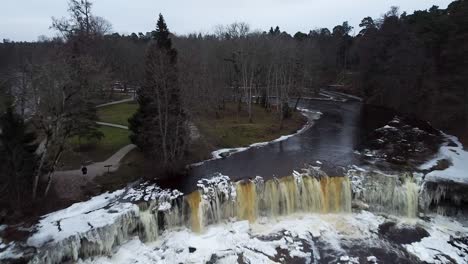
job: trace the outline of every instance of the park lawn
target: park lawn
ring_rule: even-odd
[[[94,140],[89,141],[84,139],[80,141],[76,136],[69,141],[70,148],[64,154],[61,160],[63,164],[61,170],[66,169],[77,169],[84,163],[99,162],[104,161],[110,157],[116,152],[123,147],[130,144],[129,135],[129,130],[103,126],[99,126],[99,130],[105,135],[100,141]]]
[[[133,182],[139,179],[144,173],[144,165],[145,161],[144,156],[138,149],[135,149],[130,152],[122,159],[119,167],[117,171],[108,173],[97,177],[92,181],[99,186],[100,192],[111,191],[117,190],[125,187],[129,183]]]
[[[92,98],[91,101],[94,105],[98,105],[121,100],[127,99],[132,97],[132,95],[128,93],[114,92],[115,93],[110,93]]]
[[[106,106],[98,108],[98,116],[100,121],[108,123],[117,124],[125,126],[128,126],[128,120],[136,111],[138,107],[138,102],[126,102],[128,103],[123,103]]]
[[[274,111],[267,111],[259,105],[252,105],[253,117],[252,124],[249,121],[246,105],[242,105],[242,111],[238,113],[236,104],[227,104],[226,109],[221,112],[219,118],[212,114],[204,114],[195,120],[194,122],[205,139],[216,148],[225,148],[244,147],[259,142],[267,142],[278,138],[283,135],[291,134],[302,128],[308,120],[299,112],[293,112],[292,117],[283,121],[283,127],[280,129],[278,114]]]

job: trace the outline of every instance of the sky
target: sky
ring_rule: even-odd
[[[235,22],[247,22],[254,29],[265,31],[271,27],[278,25],[282,31],[286,31],[291,34],[301,31],[307,33],[312,29],[324,27],[332,28],[346,20],[355,28],[355,32],[359,32],[358,24],[365,16],[379,17],[387,11],[392,6],[399,6],[401,11],[411,13],[415,10],[424,10],[436,5],[444,9],[452,0],[164,0],[94,0],[93,10],[94,14],[105,18],[112,23],[114,32],[126,34],[151,31],[155,28],[158,13],[163,13],[171,33],[184,34],[198,32],[206,33],[213,32],[216,25],[223,25]],[[51,37],[57,34],[50,28],[52,17],[62,17],[67,16],[68,5],[66,0],[1,0],[0,17],[0,40],[5,39],[16,41],[35,41],[41,34]]]

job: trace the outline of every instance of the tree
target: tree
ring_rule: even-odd
[[[468,120],[468,89],[466,85],[468,81],[468,65],[467,61],[468,51],[465,44],[468,39],[468,1],[453,1],[446,10],[433,6],[428,10],[416,11],[412,14],[403,13],[401,16],[397,7],[393,7],[374,24],[370,18],[365,18],[360,25],[364,28],[358,39],[356,49],[359,60],[359,80],[367,102],[397,109],[400,112],[413,114],[422,119],[429,120],[435,125],[459,133],[462,137],[466,136]]]
[[[367,33],[376,29],[377,28],[372,17],[365,17],[361,22],[359,25],[359,27],[363,28],[360,32],[359,34],[361,35],[365,35]]]
[[[36,135],[28,129],[22,118],[14,112],[12,104],[7,109],[5,113],[0,116],[0,195],[1,205],[9,208],[14,214],[22,210],[24,205],[30,202],[30,192],[32,185],[34,172],[37,167],[37,158],[35,151],[37,147],[34,143],[36,139]]]
[[[153,39],[147,50],[145,66],[145,80],[143,86],[137,92],[139,107],[138,111],[129,121],[131,133],[131,141],[135,144],[150,158],[159,163],[162,168],[166,170],[173,171],[180,168],[186,152],[188,141],[188,133],[186,115],[181,99],[181,93],[178,81],[177,58],[177,51],[173,48],[169,31],[162,15],[160,13],[156,29],[153,35]]]
[[[69,39],[78,36],[82,37],[84,36],[88,38],[104,35],[108,33],[112,30],[112,25],[108,21],[103,18],[92,14],[92,3],[87,0],[69,0],[68,4],[70,17],[68,18],[62,18],[58,19],[53,17],[53,22],[51,27],[55,29],[61,33],[65,39]]]
[[[31,72],[31,83],[33,91],[36,112],[32,120],[37,129],[41,131],[44,136],[38,167],[35,174],[32,190],[32,196],[33,200],[38,197],[39,181],[42,175],[47,175],[48,182],[44,194],[45,196],[51,185],[53,175],[70,138],[74,136],[81,138],[92,138],[101,139],[103,135],[96,124],[97,114],[92,100],[104,86],[107,81],[107,74],[105,68],[95,60],[89,47],[95,44],[95,37],[99,35],[104,23],[92,15],[90,2],[86,0],[70,0],[69,5],[70,19],[54,20],[52,27],[60,32],[65,38],[65,43],[61,45],[58,54],[49,58],[46,62],[35,65]]]

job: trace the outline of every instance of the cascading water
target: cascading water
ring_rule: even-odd
[[[146,204],[147,203],[143,203],[140,207],[140,214],[139,216],[141,224],[139,231],[140,235],[138,235],[146,241],[152,241],[157,239],[159,231],[158,221],[157,217],[157,213],[156,211],[156,215],[154,211],[156,204],[154,201],[149,204],[149,206],[145,206]]]
[[[200,232],[203,225],[202,210],[201,206],[202,198],[201,194],[199,191],[195,191],[185,197],[186,202],[187,202],[190,209],[190,217],[189,215],[190,223],[190,228],[195,232]]]
[[[392,175],[387,175],[377,172],[365,172],[354,170],[350,170],[347,175],[352,179],[353,187],[354,199],[362,201],[369,205],[372,210],[382,212],[389,213],[411,217],[416,217],[419,210],[420,189],[418,184],[415,181],[412,175],[404,174],[400,176]]]
[[[233,218],[255,222],[259,216],[270,217],[276,217],[282,215],[287,215],[297,212],[313,212],[318,213],[341,212],[351,212],[351,186],[347,177],[328,177],[316,178],[304,173],[278,179],[271,179],[264,182],[260,177],[253,180],[246,180],[235,183],[228,182],[226,178],[221,177],[211,183],[211,186],[207,186],[186,196],[185,201],[189,208],[189,218],[187,226],[191,227],[193,231],[201,231],[204,225],[215,223]],[[223,186],[222,190],[212,186]],[[235,189],[235,192],[226,190]]]
[[[108,224],[100,229],[114,230],[105,247],[90,243],[86,233],[52,243],[38,244],[38,248],[46,248],[48,253],[38,257],[38,263],[60,263],[64,260],[75,260],[79,258],[110,253],[111,249],[133,236],[137,235],[144,241],[148,242],[156,240],[163,230],[186,227],[195,232],[202,232],[207,225],[234,220],[246,220],[253,222],[260,218],[275,218],[296,213],[351,213],[352,198],[360,199],[369,204],[373,210],[402,214],[411,217],[416,217],[418,209],[419,187],[411,177],[390,177],[386,175],[372,174],[372,180],[363,180],[356,185],[356,177],[363,176],[358,173],[350,174],[346,177],[330,177],[318,169],[312,167],[301,173],[294,172],[292,176],[265,180],[260,177],[232,183],[227,176],[219,175],[210,179],[204,179],[199,181],[197,190],[185,196],[176,190],[164,190],[150,184],[145,184],[129,189],[116,203],[131,208],[124,212],[116,212],[113,205],[103,211],[122,219]],[[61,250],[68,241],[74,241],[68,246],[71,252]],[[92,227],[88,233],[94,232]],[[57,251],[61,254],[49,253]]]

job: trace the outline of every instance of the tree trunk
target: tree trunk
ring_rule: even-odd
[[[48,151],[48,139],[46,139],[46,142],[44,147],[44,151],[42,154],[36,174],[34,178],[32,194],[32,197],[33,201],[36,199],[37,195],[37,191],[38,187],[39,179],[41,175],[42,168],[45,162]]]
[[[57,165],[63,152],[63,146],[62,146],[55,158],[52,168],[48,175],[48,182],[44,193],[44,197],[46,197],[49,191],[52,181],[52,176],[54,175],[56,168]]]
[[[297,111],[297,107],[301,98],[301,96],[299,96],[296,101],[294,108],[294,111]]]

